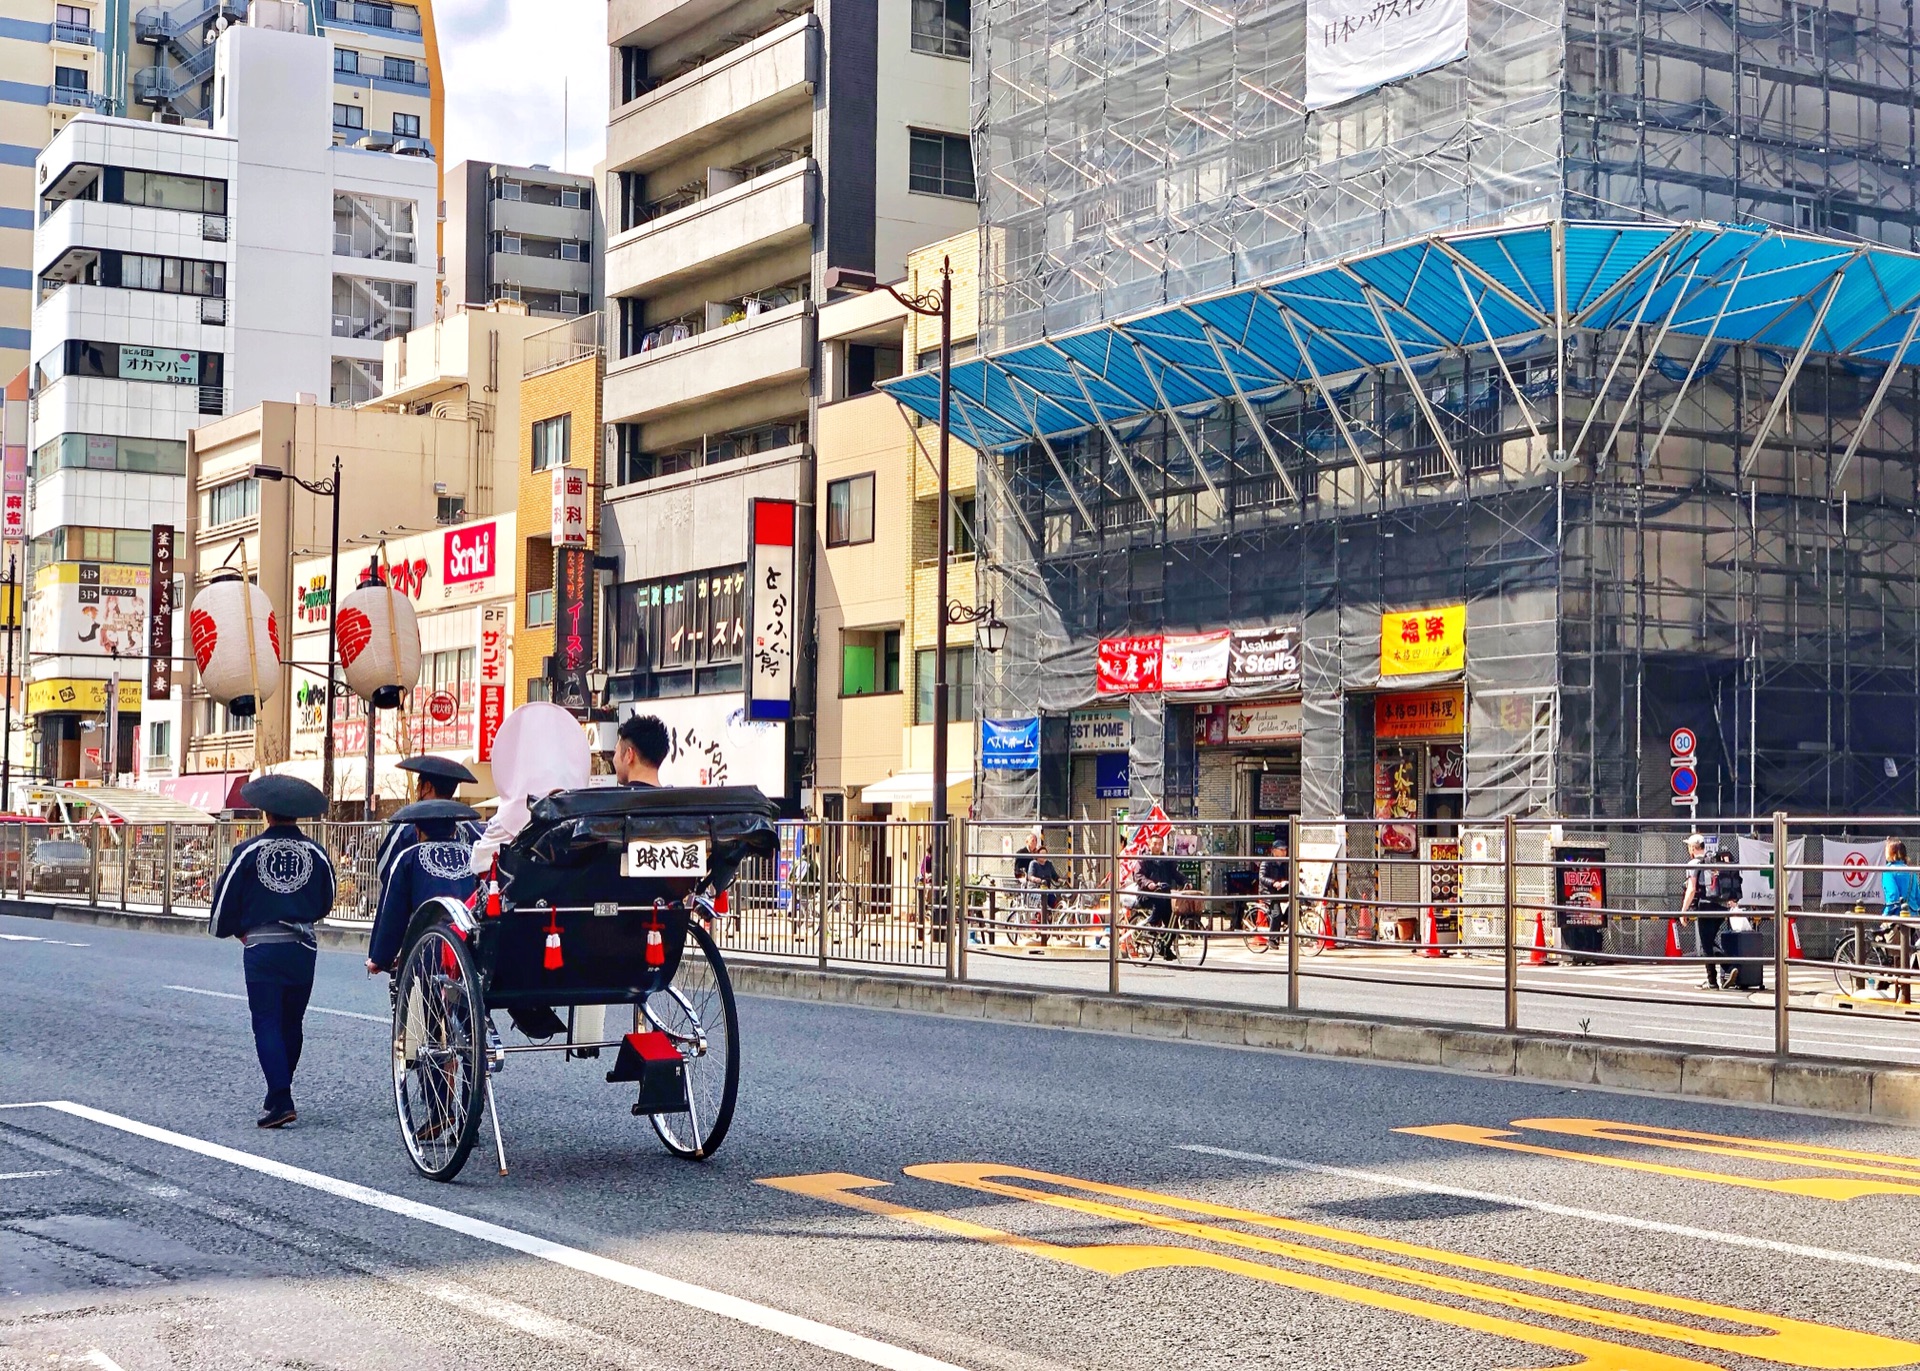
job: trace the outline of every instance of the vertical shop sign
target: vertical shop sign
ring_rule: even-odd
[[[1156,692],[1160,690],[1163,641],[1161,634],[1102,639],[1096,649],[1096,687],[1099,694],[1118,694]]]
[[[175,529],[170,525],[155,524],[151,527],[149,598],[147,634],[148,671],[147,676],[147,698],[157,702],[171,699],[173,637],[172,628],[175,543]]]
[[[587,675],[593,663],[592,555],[584,548],[556,548],[555,553],[556,605],[555,649],[551,659],[554,700],[568,707],[583,707],[591,704]]]
[[[479,700],[478,704],[477,757],[479,761],[491,761],[494,742],[506,713],[507,690],[510,672],[507,643],[510,609],[505,602],[482,605],[478,665]]]
[[[27,448],[23,445],[7,445],[4,450],[4,463],[0,467],[0,499],[4,499],[4,517],[0,519],[0,536],[8,543],[20,542],[26,538]]]
[[[749,594],[748,619],[751,626],[748,668],[747,719],[784,721],[791,718],[795,660],[796,610],[796,549],[797,507],[794,501],[757,499],[750,504]]]
[[[1601,927],[1605,925],[1607,854],[1606,847],[1562,846],[1555,849],[1555,899],[1560,927]]]
[[[1412,752],[1383,750],[1377,756],[1375,766],[1375,819],[1388,821],[1409,820],[1417,818],[1417,759]],[[1381,850],[1396,853],[1411,853],[1415,851],[1416,830],[1411,823],[1387,822],[1380,826],[1378,840]]]
[[[1427,840],[1424,871],[1426,890],[1426,903],[1433,913],[1435,941],[1458,941],[1462,900],[1461,846],[1459,839],[1435,838]]]
[[[569,466],[552,468],[552,505],[551,538],[555,548],[585,546],[587,541],[586,498],[586,476],[582,469]]]

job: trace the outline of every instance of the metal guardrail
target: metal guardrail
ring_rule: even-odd
[[[1454,991],[1499,1002],[1498,1022],[1520,1029],[1522,998],[1699,1007],[1665,983],[1624,984],[1609,967],[1729,969],[1753,992],[1787,985],[1791,993],[1712,1001],[1769,1019],[1775,1054],[1795,1055],[1794,1026],[1822,1017],[1885,1013],[1885,1024],[1910,1027],[1919,1054],[1920,919],[1887,918],[1874,856],[1888,836],[1920,846],[1920,819],[1791,819],[1786,816],[1700,825],[1735,860],[1689,865],[1685,821],[1171,821],[1160,834],[1115,820],[1020,822],[787,821],[777,858],[747,863],[727,896],[716,935],[729,952],[819,966],[888,967],[957,980],[1006,980],[1009,966],[1079,967],[1077,987],[1120,994],[1149,988],[1137,975],[1148,961],[1192,987],[1266,981],[1274,1007],[1301,1009],[1303,983],[1317,981]],[[251,824],[0,823],[0,894],[188,917],[207,911],[216,875]],[[370,921],[375,908],[374,861],[385,824],[319,823],[308,830],[335,858],[340,919]],[[1703,870],[1734,872],[1741,888],[1733,910],[1684,909],[1686,884]],[[1592,981],[1536,974],[1546,965],[1594,968]],[[1033,879],[1033,857],[1051,865],[1051,881]],[[1037,830],[1045,852],[1021,857]],[[1277,837],[1282,852],[1254,850]]]

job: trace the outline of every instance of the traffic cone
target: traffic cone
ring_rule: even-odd
[[[1429,906],[1423,909],[1421,938],[1424,945],[1421,950],[1421,955],[1436,958],[1446,956],[1445,952],[1437,946],[1438,937],[1437,920],[1433,908]]]
[[[1669,919],[1666,922],[1666,933],[1665,956],[1669,958],[1678,958],[1684,955],[1681,949],[1677,932],[1677,920]]]
[[[1535,922],[1535,937],[1529,961],[1533,965],[1545,965],[1548,960],[1546,950],[1547,944],[1546,940],[1543,915],[1536,911]]]
[[[1786,919],[1787,935],[1787,952],[1789,960],[1803,960],[1804,956],[1797,933],[1796,921],[1790,916]]]

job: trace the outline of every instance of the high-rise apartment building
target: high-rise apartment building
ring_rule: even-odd
[[[420,239],[435,214],[436,169],[429,159],[334,145],[330,135],[333,45],[325,38],[246,24],[222,33],[214,57],[214,126],[202,129],[84,115],[68,124],[41,155],[34,174],[42,210],[34,250],[32,568],[30,703],[45,776],[73,775],[81,722],[106,707],[102,683],[118,671],[126,737],[145,715],[148,755],[164,770],[180,735],[178,699],[142,701],[143,669],[113,660],[144,655],[151,528],[233,520],[260,494],[250,482],[215,491],[190,507],[185,477],[189,431],[264,400],[339,394],[363,377],[374,387],[385,342],[410,328],[415,306],[430,308],[437,271],[431,243]]]
[[[31,168],[38,153],[73,115],[87,110],[129,119],[205,126],[212,121],[214,42],[220,30],[248,20],[249,0],[10,0],[0,18],[0,376],[25,365],[32,292],[31,236],[35,205]],[[382,150],[393,147],[434,156],[443,139],[438,49],[430,0],[256,0],[254,8],[272,12],[274,24],[335,39],[331,106],[334,142]]]
[[[1910,18],[1887,6],[1784,0],[1753,7],[1499,6],[1461,0],[1333,14],[1306,0],[1268,0],[1230,10],[1146,0],[1083,9],[983,0],[974,7],[976,151],[983,212],[981,356],[954,368],[955,431],[978,448],[986,588],[1011,626],[1005,652],[979,662],[982,716],[1041,724],[1037,766],[986,773],[983,806],[997,814],[1076,814],[1075,742],[1118,708],[1133,807],[1249,820],[1268,837],[1291,815],[1378,818],[1355,856],[1424,854],[1464,817],[1671,814],[1670,735],[1698,737],[1699,800],[1708,812],[1871,812],[1920,804],[1920,517],[1914,513],[1920,202]],[[1411,862],[1355,869],[1361,897],[1415,901]],[[885,385],[924,415],[935,413],[939,378],[925,369]]]
[[[613,46],[605,282],[610,323],[603,410],[614,431],[600,552],[620,559],[610,641],[641,645],[639,657],[615,663],[614,698],[644,702],[676,728],[748,753],[804,754],[809,744],[790,723],[741,723],[746,641],[739,621],[751,499],[811,501],[810,412],[817,398],[816,306],[839,292],[902,276],[908,249],[974,226],[976,219],[967,98],[969,40],[962,6],[827,0],[795,7],[754,0],[725,3],[610,0],[608,37]],[[797,798],[799,769],[753,763],[752,774],[773,792]],[[685,610],[683,632],[640,631]],[[803,517],[799,566],[810,563],[810,522]]]
[[[535,316],[574,317],[595,312],[598,293],[597,196],[593,177],[539,166],[524,167],[468,161],[453,168],[446,180],[445,278],[444,297],[449,310],[462,305],[484,305],[496,300],[518,300]]]

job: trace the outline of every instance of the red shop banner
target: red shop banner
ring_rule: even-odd
[[[1157,692],[1161,689],[1162,634],[1103,639],[1098,643],[1096,655],[1096,673],[1097,691],[1101,694],[1121,694]]]

